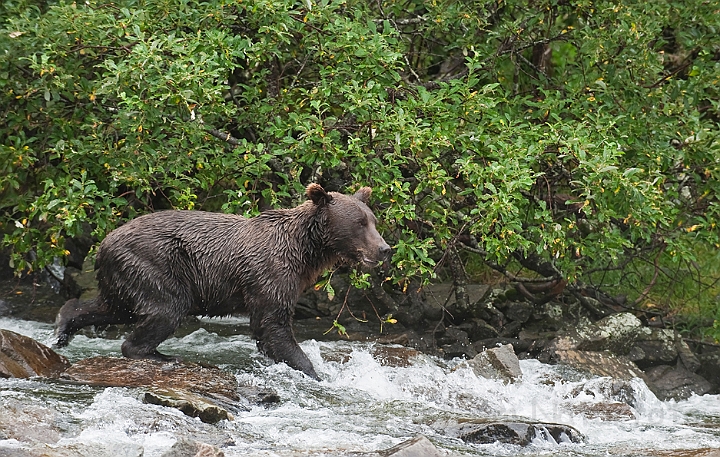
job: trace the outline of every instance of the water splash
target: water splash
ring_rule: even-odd
[[[403,357],[393,362],[378,355],[382,347],[369,343],[304,341],[301,345],[315,366],[323,381],[317,382],[283,364],[274,364],[258,353],[254,342],[247,334],[247,319],[201,322],[201,326],[164,342],[160,350],[192,360],[216,364],[234,373],[240,383],[276,389],[283,401],[274,407],[256,407],[236,415],[235,420],[209,426],[176,410],[142,403],[140,390],[115,388],[103,389],[49,383],[36,380],[0,380],[0,418],[26,406],[37,413],[36,421],[60,437],[54,443],[42,444],[18,441],[11,436],[0,437],[0,455],[19,449],[49,448],[78,455],[126,455],[161,456],[182,436],[220,446],[226,456],[257,455],[336,455],[369,452],[387,448],[422,433],[449,455],[571,455],[575,456],[640,455],[720,447],[720,397],[708,395],[679,402],[660,402],[639,379],[620,384],[608,378],[588,377],[572,370],[531,360],[521,361],[522,380],[509,384],[476,376],[460,359],[447,361],[393,347]],[[577,444],[541,433],[527,448],[502,444],[469,444],[447,433],[453,424],[472,420],[559,423],[571,426],[583,433],[585,442]],[[95,355],[118,355],[122,337],[107,339],[79,335],[61,352],[72,360]],[[52,337],[52,325],[0,318],[0,326],[45,342]]]

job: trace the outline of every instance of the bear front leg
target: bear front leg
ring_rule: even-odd
[[[292,331],[290,318],[276,315],[263,316],[259,313],[251,313],[251,328],[259,350],[264,354],[277,362],[282,362],[316,380],[320,380],[310,360],[300,347],[297,342]]]
[[[266,351],[270,357],[277,362],[284,362],[292,368],[302,372],[314,379],[319,381],[320,379],[308,357],[300,347],[297,342],[290,327],[280,327],[266,333],[266,340],[258,342]]]
[[[74,334],[82,328],[94,325],[101,326],[115,324],[127,324],[132,322],[135,318],[131,314],[125,313],[116,313],[98,296],[90,300],[87,300],[82,302],[76,298],[68,300],[60,309],[56,318],[56,328],[55,332],[57,339],[55,347],[63,347],[67,345]]]

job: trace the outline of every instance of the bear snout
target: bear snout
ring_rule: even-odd
[[[382,260],[390,259],[389,258],[391,255],[392,249],[387,243],[385,243],[379,247],[379,258]]]
[[[365,264],[371,266],[375,266],[381,261],[389,260],[392,249],[383,239],[382,242],[374,252],[371,251],[364,253],[361,250],[362,262]]]

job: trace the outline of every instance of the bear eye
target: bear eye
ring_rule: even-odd
[[[368,222],[367,217],[363,217],[363,218],[358,219],[357,223],[362,227],[363,227],[367,226]]]

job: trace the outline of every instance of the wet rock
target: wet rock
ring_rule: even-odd
[[[716,392],[720,386],[720,351],[713,351],[715,352],[703,353],[698,355],[701,366],[697,373],[709,381],[713,386]]]
[[[604,421],[620,421],[636,419],[636,414],[633,408],[626,403],[618,402],[576,402],[565,405],[572,412],[583,416],[589,419],[601,419]]]
[[[639,390],[640,384],[631,381],[608,378],[594,378],[575,388],[565,396],[571,400],[563,406],[576,414],[582,415],[589,419],[599,418],[606,421],[618,421],[635,419],[637,417],[634,409],[642,400],[645,390]]]
[[[625,354],[632,346],[636,339],[637,332],[643,327],[641,321],[635,316],[629,313],[617,313],[604,318],[593,324],[576,328],[574,335],[571,331],[569,338],[576,340],[575,348],[584,351],[598,351],[609,350],[616,353]]]
[[[75,439],[71,438],[61,442],[50,450],[46,448],[33,455],[33,457],[141,457],[146,455],[143,446],[140,442],[129,442],[125,439],[108,434],[104,440],[94,440],[90,442],[85,442],[80,439]]]
[[[167,363],[149,360],[135,360],[102,356],[86,359],[76,362],[60,376],[62,380],[95,386],[112,387],[151,387],[183,390],[206,396],[238,401],[237,382],[234,376],[217,368],[182,362]]]
[[[509,338],[503,338],[490,338],[477,341],[472,344],[479,353],[488,349],[496,348],[503,345],[512,345],[516,354],[530,351],[535,343],[535,341],[525,339]]]
[[[254,386],[242,386],[238,386],[237,391],[242,398],[248,401],[249,404],[271,404],[280,402],[280,397],[276,392],[271,389]]]
[[[215,404],[200,396],[188,392],[175,389],[154,389],[145,393],[143,398],[144,402],[152,404],[176,408],[191,417],[198,417],[202,422],[214,424],[222,420],[233,420],[232,415],[225,409],[220,406]]]
[[[448,433],[469,443],[488,444],[497,442],[523,446],[527,446],[537,439],[553,443],[571,442],[576,443],[582,442],[583,438],[579,431],[567,425],[546,423],[506,422],[492,422],[468,421],[451,428]]]
[[[55,377],[71,365],[66,358],[58,354],[50,348],[30,338],[8,330],[0,329],[0,377],[9,378],[27,378],[35,376],[48,377]]]
[[[456,357],[471,358],[477,355],[477,353],[470,341],[466,332],[456,327],[450,327],[445,330],[442,336],[438,339],[438,343],[441,347],[443,353],[446,358],[454,358]]]
[[[418,350],[411,348],[399,346],[375,346],[373,349],[373,356],[382,366],[399,367],[407,367],[411,365],[411,359],[415,358],[421,355],[421,354]]]
[[[678,353],[679,360],[686,369],[691,372],[696,372],[700,369],[702,365],[699,359],[692,351],[685,340],[676,335],[676,345]]]
[[[504,314],[506,318],[512,321],[516,321],[522,323],[524,323],[528,321],[532,315],[534,309],[532,304],[525,302],[511,302],[505,307]]]
[[[448,359],[457,358],[462,358],[469,359],[477,355],[477,351],[474,348],[471,343],[462,343],[458,342],[453,344],[443,345],[440,349],[440,351],[443,356]]]
[[[597,376],[603,376],[628,380],[636,378],[646,379],[644,373],[631,361],[625,357],[615,355],[606,351],[599,352],[595,351],[565,350],[555,350],[552,362],[560,363]]]
[[[438,457],[442,455],[436,447],[424,436],[421,435],[399,444],[389,449],[378,452],[378,455],[382,457]]]
[[[55,444],[61,437],[61,429],[56,425],[62,423],[63,415],[57,411],[46,407],[28,403],[24,400],[3,396],[0,402],[0,440],[6,440],[13,439],[21,442]],[[0,455],[4,455],[2,450],[0,447]]]
[[[681,367],[665,366],[658,366],[648,369],[646,372],[649,384],[653,391],[660,400],[666,400],[671,399],[680,400],[689,398],[693,394],[702,395],[711,391],[712,385],[704,378]]]
[[[471,318],[456,327],[466,332],[469,340],[473,342],[493,338],[497,338],[498,334],[497,330],[490,325],[485,320],[478,318]]]
[[[496,348],[489,349],[479,354],[467,363],[473,370],[476,375],[491,379],[498,379],[507,382],[513,382],[522,377],[522,372],[519,365],[519,361],[515,353],[512,345],[507,344]]]
[[[641,368],[647,368],[653,366],[672,363],[678,358],[678,349],[676,343],[676,337],[674,331],[666,329],[642,327],[634,334],[634,341],[631,345],[628,357],[636,363]]]
[[[209,444],[188,439],[183,437],[178,440],[167,452],[163,453],[161,457],[224,457],[224,453],[217,447]]]
[[[594,378],[577,387],[567,394],[566,398],[576,398],[582,396],[596,399],[599,401],[623,403],[631,407],[636,407],[639,403],[642,395],[631,381],[611,378]]]

